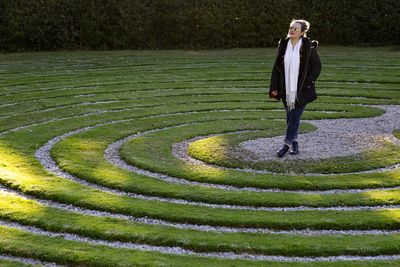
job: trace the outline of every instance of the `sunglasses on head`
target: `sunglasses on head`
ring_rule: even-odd
[[[290,27],[289,30],[292,30],[296,32],[301,32],[301,28],[295,27]]]

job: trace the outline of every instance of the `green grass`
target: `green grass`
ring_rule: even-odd
[[[23,263],[10,260],[4,260],[0,259],[0,266],[5,267],[23,267],[32,266],[30,267],[34,266],[38,267],[41,265],[35,265],[27,264]]]
[[[333,237],[324,235],[318,236],[298,236],[291,234],[266,234],[206,232],[193,230],[181,230],[169,227],[130,222],[122,220],[83,215],[39,205],[33,201],[29,201],[9,194],[2,194],[3,204],[0,208],[1,219],[18,222],[24,225],[33,225],[53,232],[78,234],[87,237],[112,241],[133,242],[162,246],[177,246],[199,252],[218,251],[222,252],[249,253],[292,256],[366,255],[391,254],[397,250],[397,243],[400,235],[385,235],[376,237],[371,235],[359,236],[338,235]]]
[[[293,161],[287,166],[275,162],[256,165],[242,160],[237,149],[238,142],[261,137],[282,135],[284,128],[282,103],[269,100],[266,93],[275,53],[273,49],[236,49],[208,51],[135,51],[0,54],[0,87],[0,132],[11,131],[0,135],[0,184],[25,194],[74,206],[140,217],[144,216],[169,222],[238,227],[254,227],[289,230],[298,229],[400,229],[400,209],[352,211],[251,211],[214,208],[137,199],[102,192],[48,173],[35,158],[35,151],[53,137],[88,126],[96,127],[57,143],[51,151],[51,155],[62,169],[84,180],[118,190],[140,194],[199,202],[260,207],[308,207],[400,205],[399,189],[335,194],[284,192],[260,192],[225,190],[194,185],[174,184],[123,170],[106,161],[102,154],[109,144],[132,134],[159,129],[125,143],[120,152],[124,160],[141,168],[192,181],[240,187],[275,188],[290,190],[311,190],[395,187],[400,185],[400,170],[367,174],[339,174],[388,166],[399,162],[398,147],[385,143],[377,150],[354,156],[315,161]],[[200,252],[226,252],[289,256],[386,255],[399,254],[398,235],[328,235],[310,236],[283,234],[223,233],[180,229],[168,226],[150,225],[124,220],[84,215],[44,206],[38,202],[0,191],[0,219],[55,232],[64,232],[97,239],[164,246],[175,246]],[[322,47],[320,53],[324,69],[317,84],[319,99],[307,107],[303,119],[363,118],[382,115],[381,109],[361,106],[367,104],[400,104],[400,81],[397,70],[400,65],[400,53],[389,48],[360,48]],[[164,266],[399,266],[399,261],[386,261],[302,263],[269,262],[242,260],[223,260],[192,256],[172,255],[114,248],[36,235],[6,227],[0,227],[0,255],[11,255],[75,266],[133,266],[137,265]],[[214,164],[240,168],[249,167],[277,171],[338,173],[338,175],[313,176],[276,174],[251,174],[236,170],[222,170],[215,167],[195,166],[176,159],[171,153],[173,144],[197,136],[206,136],[212,134],[218,135],[190,144],[189,154]],[[11,261],[0,260],[2,266],[24,266]],[[313,131],[314,126],[303,124],[302,132]],[[400,128],[393,134],[400,139]],[[237,131],[248,131],[237,134],[230,134]]]
[[[349,205],[381,205],[387,203],[388,199],[393,203],[399,203],[398,191],[382,191],[374,192],[369,195],[365,194],[307,195],[291,193],[286,194],[262,193],[249,194],[245,192],[228,191],[200,188],[192,185],[188,191],[186,186],[165,183],[156,179],[152,179],[118,169],[109,164],[102,156],[103,152],[110,140],[119,139],[113,132],[109,135],[110,128],[116,128],[112,125],[108,127],[102,127],[89,133],[82,134],[57,144],[53,150],[54,156],[62,167],[71,173],[87,180],[127,191],[145,194],[196,200],[204,202],[231,204],[263,206],[295,206],[308,205],[312,206]],[[237,181],[249,183],[250,178],[258,186],[266,185],[270,187],[309,188],[325,188],[340,187],[343,182],[342,188],[392,186],[399,184],[396,176],[390,173],[385,176],[377,175],[374,180],[371,174],[321,177],[304,177],[303,181],[299,176],[269,175],[248,175],[246,181],[241,180],[243,176],[240,172],[237,176]],[[199,173],[212,178],[212,174],[219,174],[214,180],[218,182],[224,179],[232,183],[234,182],[233,172],[221,172],[213,168],[187,167],[171,156],[171,141],[164,139],[161,135],[151,134],[136,140],[132,143],[132,147],[127,147],[126,152],[132,152],[136,156],[140,156],[138,149],[152,157],[157,156],[153,161],[158,170],[180,177],[185,173],[189,179],[192,172],[199,178]],[[176,137],[184,134],[183,139],[191,137],[193,133],[187,130],[189,127],[172,129],[171,140],[176,141]],[[130,130],[141,123],[137,119],[134,126],[130,122],[126,128]],[[211,129],[215,129],[216,124],[223,128],[226,127],[219,122],[211,124]],[[118,129],[120,134],[125,135],[124,128],[123,124]],[[198,129],[209,129],[204,127],[197,126]],[[96,138],[96,142],[93,142],[95,136],[102,136]],[[166,116],[161,120],[166,123]],[[125,148],[121,154],[125,156]],[[140,146],[141,140],[145,146]],[[178,173],[178,167],[183,171]],[[87,162],[84,166],[80,162]],[[169,157],[167,162],[164,156]],[[155,126],[155,121],[150,124]]]
[[[382,142],[380,149],[371,150],[352,156],[347,156],[316,160],[293,160],[289,162],[275,161],[254,161],[254,155],[248,152],[246,157],[246,150],[239,147],[239,144],[244,141],[267,136],[265,132],[259,132],[254,136],[247,134],[226,134],[207,138],[191,143],[188,150],[189,155],[200,160],[211,164],[233,168],[267,170],[280,173],[296,173],[300,174],[305,173],[316,173],[335,174],[357,172],[382,168],[400,163],[400,148],[390,142]]]
[[[320,266],[320,263],[269,262],[242,260],[227,260],[188,256],[179,256],[150,252],[146,252],[124,249],[115,249],[100,245],[91,245],[79,242],[71,241],[67,241],[60,238],[54,238],[35,235],[6,227],[0,227],[0,252],[5,253],[23,255],[31,257],[33,256],[44,261],[56,262],[73,266],[140,266],[144,264],[151,266],[250,266],[265,266],[265,264],[276,266]],[[375,261],[363,266],[395,266],[400,262],[396,261]],[[323,266],[361,266],[359,262],[339,262],[341,263],[324,262]]]
[[[390,172],[383,174],[363,174],[332,176],[318,176],[312,177],[299,175],[295,177],[278,175],[264,174],[249,174],[243,180],[243,172],[233,170],[221,171],[213,167],[193,166],[181,162],[171,155],[171,148],[172,144],[189,138],[196,135],[207,135],[213,133],[218,133],[218,127],[233,131],[242,130],[244,123],[236,123],[227,122],[228,127],[219,122],[212,124],[204,124],[197,126],[189,126],[185,128],[174,129],[170,129],[156,133],[152,133],[140,138],[135,138],[124,146],[121,151],[122,157],[127,161],[141,167],[159,172],[166,173],[173,176],[189,179],[234,185],[242,187],[249,186],[265,188],[300,189],[299,188],[312,190],[336,188],[352,188],[373,187],[391,184],[398,183],[397,177],[398,171]],[[208,159],[214,157],[218,159],[219,155],[224,158],[224,148],[219,148],[218,145],[209,145],[214,149],[219,149],[220,154],[215,151],[207,152],[207,146],[201,141],[197,141],[203,146],[199,146],[199,153],[204,152],[202,159],[208,157]],[[266,136],[272,135],[268,132],[272,129],[276,132],[283,131],[284,123],[281,122],[277,129],[270,121],[259,120],[254,122],[260,125],[259,128],[252,127],[257,130],[261,127],[268,128],[268,131],[264,131]],[[387,149],[382,153],[387,152],[385,156],[392,153],[392,158],[384,158],[390,163],[395,163],[398,159],[398,155]],[[235,167],[234,162],[226,157],[225,160],[229,162],[231,167]],[[280,171],[280,168],[273,166],[272,170]],[[218,140],[215,137],[210,140]]]

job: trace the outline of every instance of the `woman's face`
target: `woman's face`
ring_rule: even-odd
[[[289,29],[289,35],[292,39],[292,37],[297,38],[301,37],[303,34],[303,32],[301,30],[301,24],[299,23],[295,23],[291,25]]]

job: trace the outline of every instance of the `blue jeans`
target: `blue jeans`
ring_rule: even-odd
[[[297,107],[293,109],[289,112],[286,106],[286,119],[287,125],[286,134],[285,138],[284,143],[290,146],[292,145],[293,141],[296,141],[298,136],[298,131],[299,129],[301,116],[305,108],[305,106],[301,106],[303,107]]]

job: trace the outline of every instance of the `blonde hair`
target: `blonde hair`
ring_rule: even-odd
[[[305,33],[302,35],[305,37],[307,37],[307,32],[309,31],[310,27],[310,23],[307,21],[303,19],[293,19],[290,24],[290,28],[293,24],[297,23],[301,25],[301,32]],[[288,33],[288,37],[290,36]]]

